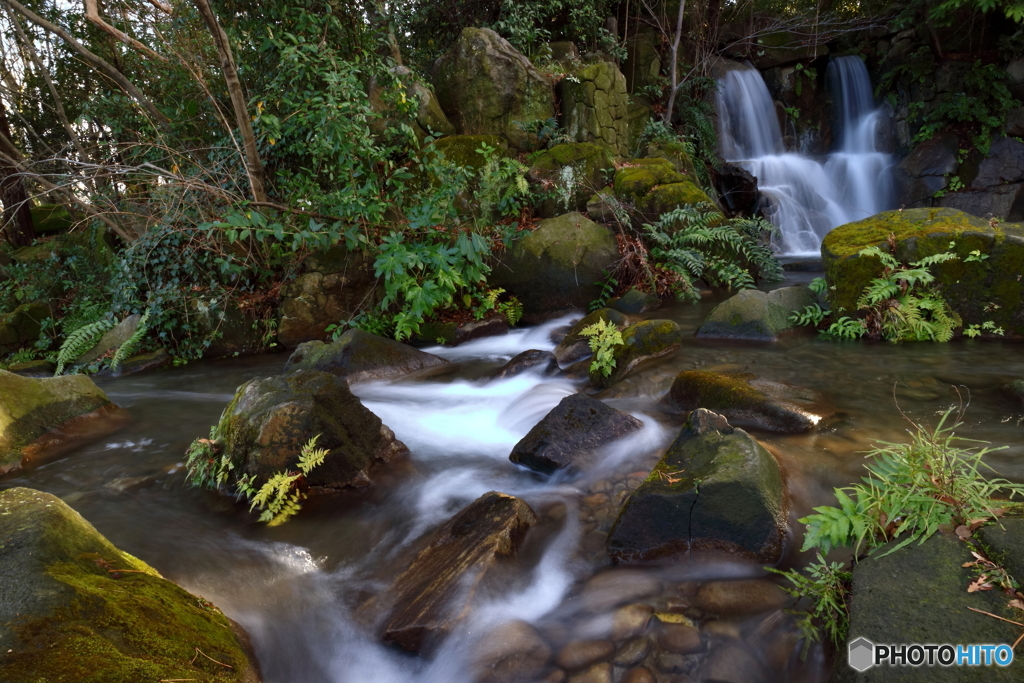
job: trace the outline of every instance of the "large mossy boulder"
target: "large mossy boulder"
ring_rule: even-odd
[[[426,544],[405,570],[374,602],[371,608],[384,614],[382,633],[385,641],[407,651],[417,653],[431,650],[467,616],[475,596],[475,589],[486,581],[491,570],[502,561],[515,556],[528,531],[538,521],[535,513],[524,501],[513,496],[493,491],[483,495],[461,511],[431,535]]]
[[[648,320],[630,325],[621,332],[623,343],[614,348],[612,354],[614,365],[612,372],[606,376],[591,366],[589,374],[590,381],[594,386],[609,387],[621,380],[642,362],[668,355],[679,349],[681,345],[682,333],[680,326],[672,320]]]
[[[974,570],[963,565],[975,561],[970,546],[952,534],[938,533],[922,544],[914,542],[884,557],[885,548],[854,566],[848,644],[853,645],[861,638],[879,644],[948,643],[954,645],[1014,643],[1021,630],[1012,624],[971,610],[979,610],[1013,621],[1019,621],[1017,614],[1007,606],[1008,598],[998,590],[967,592],[966,588],[977,576]],[[972,680],[1000,682],[1021,681],[1021,664],[1015,661],[1008,667],[992,666],[978,667],[952,666],[891,667],[875,666],[861,673],[852,670],[847,661],[848,647],[840,647],[832,683],[951,683]]]
[[[326,339],[326,326],[354,317],[360,308],[375,304],[379,294],[376,290],[377,279],[374,275],[373,259],[361,252],[348,250],[339,245],[324,251],[313,254],[306,261],[297,277],[282,287],[278,315],[277,341],[288,349],[306,341]]]
[[[10,312],[0,316],[0,354],[5,355],[13,352],[38,339],[40,335],[42,321],[51,317],[51,311],[47,305],[40,303],[26,303],[18,306]]]
[[[79,375],[35,379],[0,370],[0,475],[28,464],[34,459],[78,439],[98,436],[120,427],[127,415],[111,402],[104,393],[87,376]]]
[[[617,327],[624,327],[628,323],[624,314],[611,308],[601,308],[590,313],[574,323],[566,335],[559,343],[553,351],[555,357],[560,365],[568,365],[591,354],[588,338],[580,334],[582,330],[602,320],[613,324]]]
[[[446,364],[446,360],[435,355],[424,352],[397,341],[381,337],[354,327],[344,333],[338,340],[331,343],[312,341],[301,344],[290,356],[285,366],[285,372],[302,369],[326,372],[353,382],[396,378],[419,370]]]
[[[515,124],[549,119],[555,115],[552,85],[532,64],[507,41],[492,30],[468,27],[463,29],[453,48],[437,60],[434,66],[434,85],[441,107],[460,134],[500,134],[506,136],[517,149],[529,151],[538,147],[537,136]]]
[[[797,433],[810,430],[833,411],[826,408],[817,392],[781,383],[764,380],[750,373],[729,374],[693,370],[679,372],[663,402],[666,406],[679,411],[688,411],[704,408],[723,415],[731,424],[779,433]]]
[[[677,141],[663,141],[649,144],[646,151],[646,157],[650,159],[659,158],[669,161],[679,173],[683,174],[692,182],[697,182],[698,177],[695,166],[684,143]]]
[[[214,606],[161,577],[152,567],[114,546],[74,510],[52,494],[15,487],[0,493],[0,575],[3,581],[3,597],[0,601],[0,679],[5,683],[133,683],[163,680],[256,683],[261,679],[243,632]]]
[[[781,557],[787,525],[788,494],[780,468],[773,455],[744,431],[730,426],[723,416],[699,408],[690,415],[687,424],[648,477],[625,503],[608,536],[607,551],[614,561],[621,563],[668,561],[690,551],[723,551],[764,563],[775,563]]]
[[[662,214],[681,207],[702,204],[716,205],[713,199],[696,184],[696,176],[685,150],[676,150],[668,146],[650,149],[653,153],[662,155],[649,158],[632,160],[616,172],[614,183],[614,192],[617,199],[631,203],[647,220],[656,221]]]
[[[559,82],[563,127],[570,138],[579,142],[592,142],[604,146],[618,156],[627,156],[629,151],[629,99],[625,77],[614,63],[605,61],[587,64]]]
[[[708,194],[694,183],[687,180],[682,182],[665,184],[654,188],[643,197],[638,206],[643,215],[652,221],[658,220],[661,215],[680,208],[705,204],[715,208],[715,203]]]
[[[589,142],[560,144],[533,157],[528,177],[540,190],[554,195],[544,200],[538,208],[538,216],[551,217],[567,211],[585,211],[590,195],[605,185],[604,172],[614,169],[614,158],[605,146]]]
[[[857,309],[857,301],[866,286],[882,274],[882,263],[875,257],[859,256],[859,250],[874,245],[888,251],[887,239],[891,233],[895,238],[897,260],[913,263],[926,256],[950,250],[960,258],[930,267],[940,292],[967,326],[992,320],[1009,334],[1024,335],[1024,282],[1019,279],[1024,269],[1024,224],[991,222],[953,209],[924,208],[885,212],[864,220],[837,227],[826,236],[822,244],[822,257],[832,308],[841,315],[849,315]],[[981,260],[965,260],[976,250]]]
[[[352,394],[344,378],[313,370],[298,370],[287,374],[250,380],[239,387],[233,399],[225,409],[216,428],[217,445],[232,464],[233,477],[254,476],[257,488],[278,472],[299,470],[297,464],[303,445],[319,434],[316,446],[328,450],[325,460],[306,476],[306,482],[315,492],[371,485],[376,472],[409,451],[387,426]]]
[[[503,288],[523,302],[525,322],[538,322],[560,312],[576,308],[584,308],[600,295],[601,284],[619,257],[617,245],[609,230],[576,212],[542,221],[536,229],[516,244],[493,271],[490,281],[494,285]]]
[[[628,201],[637,206],[641,205],[643,198],[656,186],[686,182],[686,176],[679,172],[670,160],[662,158],[633,159],[616,171],[613,184],[615,196],[620,200]]]
[[[557,470],[569,468],[575,471],[581,471],[591,464],[593,455],[596,450],[616,439],[641,429],[643,425],[641,421],[581,392],[564,398],[514,446],[509,458],[513,462],[543,473],[551,473]]]
[[[767,293],[754,289],[743,290],[715,307],[697,332],[697,336],[703,338],[717,338],[773,342],[795,329],[789,318],[794,312],[800,312],[807,306],[817,303],[817,296],[807,286],[791,286],[777,289]]]

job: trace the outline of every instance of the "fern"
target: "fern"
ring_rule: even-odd
[[[302,501],[306,498],[305,494],[299,487],[304,479],[315,468],[322,464],[329,453],[329,449],[315,448],[321,435],[317,434],[302,446],[298,461],[299,472],[278,472],[271,476],[259,489],[253,492],[252,478],[240,480],[239,491],[250,498],[250,510],[261,509],[259,520],[271,526],[277,526],[285,522],[300,511]]]
[[[614,357],[614,348],[624,343],[620,330],[612,323],[602,317],[595,323],[582,329],[580,335],[588,338],[590,348],[594,355],[591,365],[591,371],[606,377],[610,376],[616,365]]]
[[[111,368],[115,371],[119,369],[123,361],[131,355],[144,337],[148,330],[148,323],[150,315],[150,310],[147,310],[140,318],[135,331],[117,350],[111,361]]]
[[[318,434],[310,439],[302,448],[298,462],[298,466],[304,475],[308,475],[314,468],[322,464],[329,453],[329,449],[320,448],[316,448],[316,444],[321,435]]]
[[[63,374],[65,367],[93,347],[106,331],[115,325],[111,318],[105,319],[80,327],[68,336],[60,348],[57,355],[57,365],[55,371],[55,377]]]
[[[588,307],[588,314],[600,309],[606,307],[609,300],[615,292],[619,281],[615,278],[613,273],[609,272],[601,287],[598,297],[591,301]]]
[[[827,312],[822,309],[820,305],[815,303],[811,305],[806,306],[802,312],[794,312],[789,316],[788,320],[795,325],[800,326],[809,326],[816,327],[828,316]]]

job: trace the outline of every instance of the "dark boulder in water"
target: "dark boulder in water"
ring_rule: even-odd
[[[510,359],[507,363],[494,373],[493,379],[505,379],[513,377],[528,371],[539,372],[545,375],[555,374],[560,370],[553,352],[533,349],[523,352]]]
[[[399,342],[381,337],[358,329],[350,329],[336,341],[329,344],[319,341],[306,342],[296,349],[286,363],[285,372],[301,369],[322,371],[344,378],[351,382],[394,378],[427,368],[447,364],[446,360]]]

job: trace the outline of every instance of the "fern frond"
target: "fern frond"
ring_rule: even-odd
[[[95,345],[105,332],[115,325],[112,319],[106,318],[99,321],[82,326],[69,335],[59,349],[57,357],[57,366],[55,372],[55,377],[63,374],[66,365],[71,363]]]
[[[298,462],[298,466],[304,475],[308,475],[312,469],[322,464],[329,453],[328,449],[321,448],[317,449],[316,444],[321,435],[319,434],[311,438],[302,448]]]
[[[147,309],[140,319],[135,331],[117,350],[111,362],[111,368],[115,371],[119,369],[123,361],[130,356],[144,337],[148,330],[148,323],[150,314],[150,310]]]

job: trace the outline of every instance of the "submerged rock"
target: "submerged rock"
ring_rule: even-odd
[[[23,488],[0,491],[0,537],[3,541],[0,569],[4,584],[0,612],[0,679],[6,683],[35,683],[42,680],[117,683],[171,679],[255,683],[261,680],[245,634],[213,605],[162,578],[153,568],[114,546],[75,511],[53,495]],[[206,657],[195,656],[199,649]]]
[[[351,393],[345,380],[327,373],[310,370],[300,370],[284,375],[252,380],[240,386],[218,423],[217,433],[224,452],[234,465],[233,476],[255,475],[257,487],[278,471],[295,470],[302,447],[312,436],[319,435],[317,447],[330,451],[324,461],[305,478],[312,490],[367,486],[372,482],[373,470],[408,452],[406,447],[385,424]]]
[[[445,359],[416,349],[403,343],[381,337],[359,329],[350,329],[335,342],[328,344],[318,341],[311,341],[300,345],[289,358],[284,368],[285,372],[302,369],[326,372],[346,379],[350,382],[395,378],[419,370],[448,363]]]
[[[788,597],[778,585],[762,579],[746,579],[748,580],[714,581],[702,585],[695,598],[696,606],[706,612],[725,617],[754,614],[779,608],[784,605]]]
[[[631,288],[621,296],[613,299],[608,302],[608,307],[625,314],[641,314],[661,307],[661,300],[656,296]]]
[[[1017,403],[1022,407],[1024,407],[1024,380],[1019,379],[1007,383],[1002,386],[1003,393],[1009,398]]]
[[[502,263],[495,268],[490,279],[491,284],[505,289],[520,300],[524,307],[524,321],[538,322],[554,314],[576,308],[584,308],[601,294],[601,284],[607,277],[606,273],[619,258],[617,245],[610,231],[579,213],[574,212],[542,221],[536,229],[521,240],[506,254]]]
[[[0,370],[0,475],[9,472],[27,464],[35,458],[65,446],[72,440],[100,436],[115,430],[124,424],[127,414],[111,402],[92,380],[82,374],[40,379],[26,377]]]
[[[538,372],[545,375],[555,374],[560,370],[553,352],[531,349],[516,355],[494,373],[493,379],[505,379],[513,377],[528,371]]]
[[[596,386],[609,387],[624,378],[641,362],[665,356],[679,349],[681,345],[682,332],[678,324],[670,320],[648,320],[628,326],[622,332],[623,344],[615,347],[612,353],[615,365],[610,375],[604,376],[591,366],[589,375],[591,383]]]
[[[702,408],[692,412],[686,426],[644,483],[628,498],[610,532],[607,543],[608,554],[617,562],[631,563],[675,558],[691,549],[733,552],[760,562],[775,563],[781,555],[785,536],[788,495],[780,468],[772,454],[742,430],[731,427],[723,417]]]
[[[642,428],[643,422],[582,393],[578,393],[566,397],[539,422],[514,447],[509,459],[513,462],[543,473],[550,473],[562,468],[585,469],[594,451],[612,441]]]
[[[419,652],[432,648],[466,616],[477,588],[500,559],[514,556],[528,531],[537,521],[536,515],[526,503],[516,497],[493,491],[482,496],[461,511],[434,533],[424,549],[418,553],[409,566],[382,595],[380,602],[388,612],[384,621],[383,640],[410,652]]]
[[[559,364],[564,366],[570,364],[591,354],[588,338],[581,335],[581,330],[603,319],[617,327],[624,327],[627,323],[627,319],[621,312],[608,308],[601,308],[583,317],[572,326],[564,338],[556,347],[553,352]]]
[[[773,432],[796,433],[810,430],[833,411],[826,409],[816,392],[791,385],[763,380],[750,373],[726,374],[703,371],[685,371],[678,374],[663,402],[668,406],[684,411],[704,408],[722,415],[733,425],[746,426]]]
[[[450,346],[456,346],[475,339],[491,336],[500,336],[508,333],[509,327],[507,318],[502,314],[495,314],[480,320],[472,320],[464,323],[450,322],[425,322],[420,325],[420,332],[413,336],[417,342],[434,343]]]
[[[817,303],[817,296],[806,286],[793,286],[780,288],[767,293],[754,289],[743,290],[717,306],[697,331],[697,336],[703,338],[719,338],[760,341],[776,341],[784,334],[795,329],[789,318],[792,313],[803,311],[804,307]]]
[[[536,679],[544,670],[551,655],[551,649],[532,626],[525,621],[517,620],[502,625],[488,633],[477,643],[472,658],[477,683],[519,683]]]

